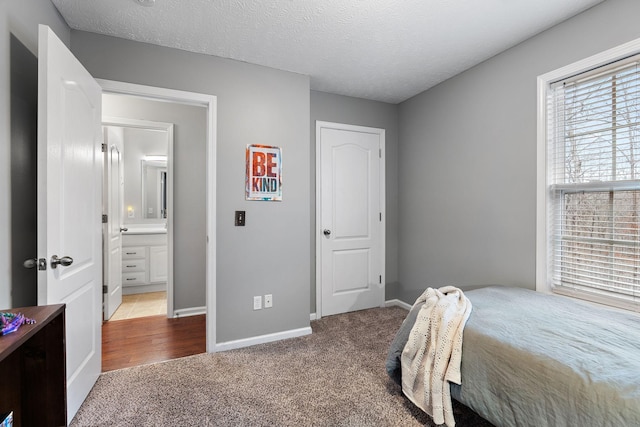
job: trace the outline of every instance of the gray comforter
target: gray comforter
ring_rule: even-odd
[[[523,289],[496,286],[465,292],[474,307],[464,330],[462,364],[462,386],[451,385],[452,396],[498,426],[533,426],[537,427],[586,426],[640,426],[640,317],[558,296],[543,294]],[[400,378],[400,355],[420,307],[414,307],[406,318],[390,348],[387,363],[387,372],[397,383]]]

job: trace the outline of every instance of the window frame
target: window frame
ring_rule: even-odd
[[[537,165],[536,242],[536,291],[546,293],[555,292],[578,298],[587,299],[594,302],[612,305],[632,311],[640,311],[640,303],[626,303],[619,301],[613,301],[609,298],[588,294],[552,289],[552,267],[549,263],[548,253],[552,250],[553,241],[550,236],[547,220],[553,197],[548,180],[548,142],[547,138],[548,124],[548,109],[547,100],[553,83],[606,66],[629,57],[640,54],[640,38],[621,45],[537,77]]]

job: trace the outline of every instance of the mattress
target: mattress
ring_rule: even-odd
[[[464,330],[461,368],[462,386],[451,385],[452,396],[497,426],[547,426],[551,427],[572,426],[640,426],[640,317],[635,315],[559,296],[539,293],[524,289],[493,286],[465,292],[474,307]],[[405,320],[390,348],[387,364],[389,375],[397,381],[399,377],[399,357],[419,307],[414,307]]]

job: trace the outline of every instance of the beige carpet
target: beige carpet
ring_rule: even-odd
[[[306,336],[222,353],[197,355],[171,361],[103,373],[70,426],[415,426],[431,426],[429,419],[403,396],[399,387],[388,378],[385,371],[385,360],[388,347],[407,312],[399,307],[367,310],[324,318],[311,323],[314,334]],[[465,427],[492,426],[461,405],[455,405],[456,426]]]

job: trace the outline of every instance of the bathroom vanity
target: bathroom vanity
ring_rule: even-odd
[[[122,282],[124,295],[160,291],[166,290],[168,274],[168,258],[167,231],[164,226],[140,225],[127,225],[127,230],[122,233]]]

